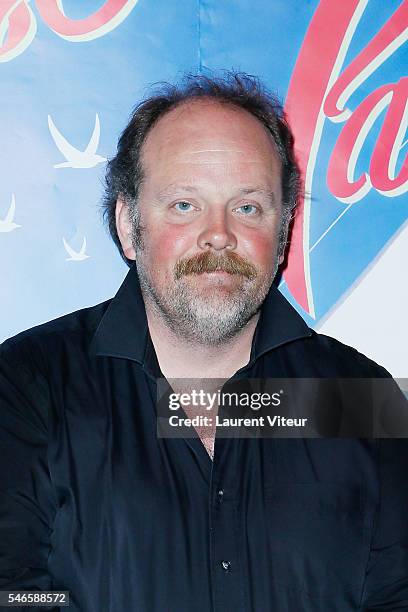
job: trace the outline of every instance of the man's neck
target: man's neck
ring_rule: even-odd
[[[145,304],[149,330],[161,371],[167,379],[188,378],[194,379],[199,378],[221,378],[228,379],[238,370],[249,362],[253,337],[259,317],[259,312],[230,340],[218,346],[206,345],[186,340],[176,334],[167,324],[154,307],[153,308],[146,300]]]

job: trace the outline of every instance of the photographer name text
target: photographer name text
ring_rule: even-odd
[[[272,416],[246,417],[234,417],[228,418],[217,415],[214,417],[202,415],[198,415],[192,418],[183,417],[178,415],[173,415],[169,417],[169,425],[173,427],[215,427],[249,427],[305,427],[309,418],[290,418],[276,415]]]

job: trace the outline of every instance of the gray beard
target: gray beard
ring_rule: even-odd
[[[136,264],[143,296],[148,301],[174,334],[181,337],[190,343],[211,346],[221,345],[235,336],[250,320],[257,313],[269,290],[273,280],[273,275],[266,277],[259,284],[259,279],[251,280],[245,279],[240,289],[234,291],[227,295],[211,287],[205,294],[195,289],[186,277],[174,281],[172,285],[159,292],[155,286],[146,270],[139,252],[136,257]]]

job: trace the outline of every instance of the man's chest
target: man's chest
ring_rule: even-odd
[[[281,605],[280,597],[292,601],[294,592],[300,601],[305,595],[313,600],[314,610],[327,610],[327,593],[339,592],[338,610],[348,610],[341,598],[356,598],[361,586],[361,574],[368,551],[371,525],[376,502],[375,472],[370,443],[356,440],[215,439],[213,463],[199,438],[158,437],[155,387],[130,377],[126,388],[120,385],[94,389],[85,402],[71,384],[51,423],[50,468],[60,507],[55,524],[53,553],[51,559],[56,575],[65,573],[67,563],[90,581],[103,582],[109,578],[117,587],[118,605],[125,606],[125,592],[133,589],[133,606],[156,610],[151,591],[153,587],[160,601],[178,601],[182,610],[182,593],[193,600],[198,592],[208,605],[208,593],[216,593],[219,601],[243,610],[243,601],[250,599],[254,610],[261,609],[266,596],[271,605]],[[125,568],[131,568],[132,584]]]
[[[310,610],[325,610],[326,598],[338,592],[338,610],[346,610],[343,597],[356,598],[362,581],[361,573],[368,550],[371,523],[375,500],[367,483],[372,476],[369,469],[360,471],[359,448],[312,444],[297,440],[216,440],[213,463],[198,439],[160,439],[149,436],[138,419],[116,413],[105,425],[89,422],[87,427],[89,452],[75,450],[74,435],[63,435],[53,472],[61,503],[55,526],[55,546],[51,562],[72,564],[91,581],[114,580],[119,604],[124,605],[126,591],[133,590],[134,604],[154,607],[151,591],[152,587],[161,601],[176,601],[174,609],[183,609],[181,592],[192,599],[198,592],[209,607],[208,594],[215,591],[220,601],[235,602],[238,610],[257,610],[265,598],[278,606],[280,598],[304,598],[305,588],[314,603]],[[252,607],[242,608],[244,599],[252,598]],[[99,562],[95,562],[101,550],[105,551]],[[131,568],[132,586],[127,569]]]

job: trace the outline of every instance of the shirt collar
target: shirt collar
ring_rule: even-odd
[[[92,349],[97,355],[104,356],[118,357],[132,360],[143,364],[146,351],[147,341],[149,337],[147,320],[145,308],[135,264],[133,264],[119,289],[103,315],[92,340]]]
[[[263,354],[289,342],[302,338],[311,336],[312,332],[304,320],[295,309],[282,294],[274,283],[270,289],[261,308],[261,312],[254,338],[251,356],[251,361],[255,360]]]
[[[92,348],[97,355],[123,358],[135,361],[144,366],[148,365],[153,366],[153,370],[157,371],[157,361],[150,337],[144,303],[137,273],[136,266],[132,265],[121,286],[105,312],[93,337]],[[250,361],[253,362],[263,354],[291,341],[310,336],[312,332],[303,319],[273,284],[262,306],[260,315],[253,342]]]

